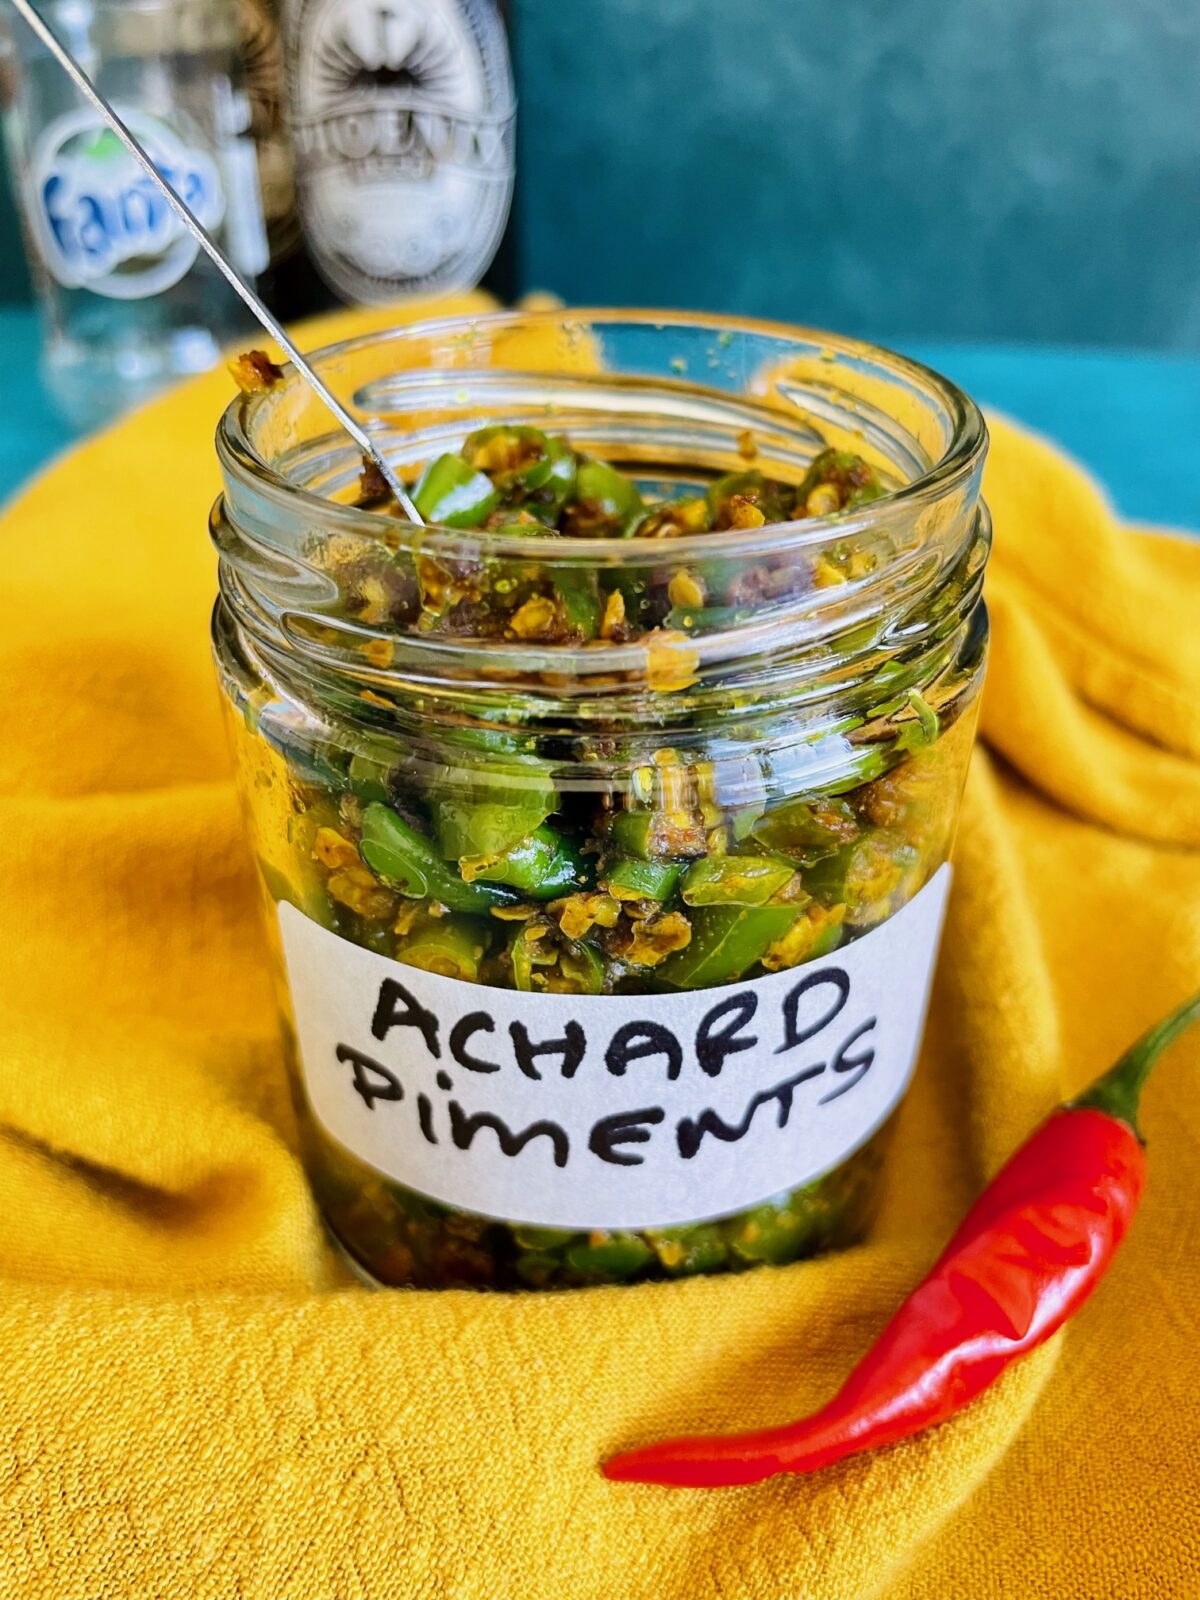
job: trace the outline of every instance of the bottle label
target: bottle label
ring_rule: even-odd
[[[484,274],[502,238],[512,193],[514,112],[507,46],[502,23],[488,0],[292,0],[288,23],[290,111],[301,213],[310,249],[324,276],[349,301],[379,302],[403,294],[471,286]]]
[[[195,260],[199,246],[133,158],[91,109],[84,107],[56,119],[42,133],[34,150],[28,182],[32,225],[48,272],[67,288],[83,287],[111,299],[140,299],[176,285]],[[132,106],[115,107],[155,165],[207,229],[218,227],[225,213],[225,199],[217,167],[208,153],[187,143],[161,120]]]
[[[419,970],[349,943],[282,903],[278,908],[305,1090],[314,1116],[335,1141],[387,1177],[451,1207],[507,1221],[572,1229],[625,1229],[686,1224],[739,1211],[803,1184],[842,1162],[887,1119],[907,1087],[917,1054],[950,876],[947,865],[892,919],[833,954],[798,968],[708,990],[649,995],[571,996],[501,990]]]

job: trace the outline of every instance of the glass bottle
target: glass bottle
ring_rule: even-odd
[[[44,324],[43,377],[64,414],[79,426],[94,426],[150,395],[173,379],[209,368],[248,322],[244,308],[129,155],[22,21],[12,16],[1,36],[10,88],[5,117],[6,142]],[[267,249],[248,103],[242,87],[234,0],[55,0],[44,9],[46,19],[246,278],[253,281],[267,264]]]
[[[296,196],[295,167],[286,113],[286,88],[278,0],[235,0],[241,38],[241,55],[245,89],[250,108],[250,131],[255,143],[269,259],[258,285],[260,296],[280,319],[288,323],[332,306],[337,300],[315,267],[303,235]]]
[[[493,0],[285,0],[284,16],[290,114],[300,209],[308,247],[324,277],[344,300],[367,303],[473,286],[484,276],[503,238],[514,184],[514,99],[505,25]]]

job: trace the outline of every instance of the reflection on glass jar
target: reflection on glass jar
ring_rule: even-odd
[[[513,1288],[624,1282],[785,1262],[860,1239],[871,1222],[885,1148],[917,1054],[987,643],[981,587],[990,529],[978,492],[986,435],[972,402],[928,370],[852,341],[759,323],[628,313],[552,313],[445,321],[340,345],[319,358],[326,379],[370,416],[431,526],[410,526],[293,377],[230,407],[217,438],[226,487],[212,518],[222,573],[213,631],[248,822],[267,903],[307,1168],[331,1231],[364,1273],[382,1283]]]

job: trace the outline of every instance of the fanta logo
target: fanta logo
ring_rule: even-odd
[[[31,168],[32,210],[47,269],[62,283],[116,298],[140,298],[178,283],[195,259],[198,246],[149,179],[116,138],[86,109],[62,118],[43,133]],[[187,146],[165,125],[144,113],[127,108],[121,113],[160,171],[206,228],[216,227],[224,214],[224,199],[217,168],[207,153]]]

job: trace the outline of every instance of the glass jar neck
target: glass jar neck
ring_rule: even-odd
[[[748,608],[713,631],[690,636],[666,631],[627,643],[542,646],[507,640],[436,637],[340,617],[318,570],[283,572],[277,559],[245,547],[230,520],[218,511],[212,524],[219,549],[222,602],[250,647],[277,679],[312,701],[371,718],[372,711],[418,704],[424,717],[521,716],[564,731],[581,724],[602,728],[744,721],[789,712],[816,720],[860,713],[894,680],[922,689],[934,679],[959,646],[979,601],[992,531],[986,508],[980,501],[935,570],[928,550],[881,573],[877,580],[842,585],[819,607],[803,596]]]
[[[784,714],[811,728],[866,715],[900,686],[919,688],[936,680],[970,631],[987,555],[990,525],[978,494],[986,437],[979,413],[952,385],[903,358],[848,340],[760,323],[603,312],[457,319],[354,341],[314,357],[329,382],[366,415],[394,467],[407,476],[486,422],[535,427],[567,438],[575,450],[615,465],[653,499],[702,494],[718,478],[753,465],[771,479],[796,483],[823,449],[849,450],[869,461],[886,493],[841,514],[669,537],[569,537],[549,527],[471,531],[415,526],[352,503],[361,462],[294,377],[229,409],[217,437],[226,486],[212,519],[225,613],[272,678],[330,714],[364,720],[515,721],[552,733],[751,728]],[[587,585],[630,602],[663,595],[682,573],[698,603],[650,608],[657,621],[640,631],[550,643],[473,626],[469,597],[551,579],[564,592]],[[431,627],[424,601],[440,594],[454,625]]]

